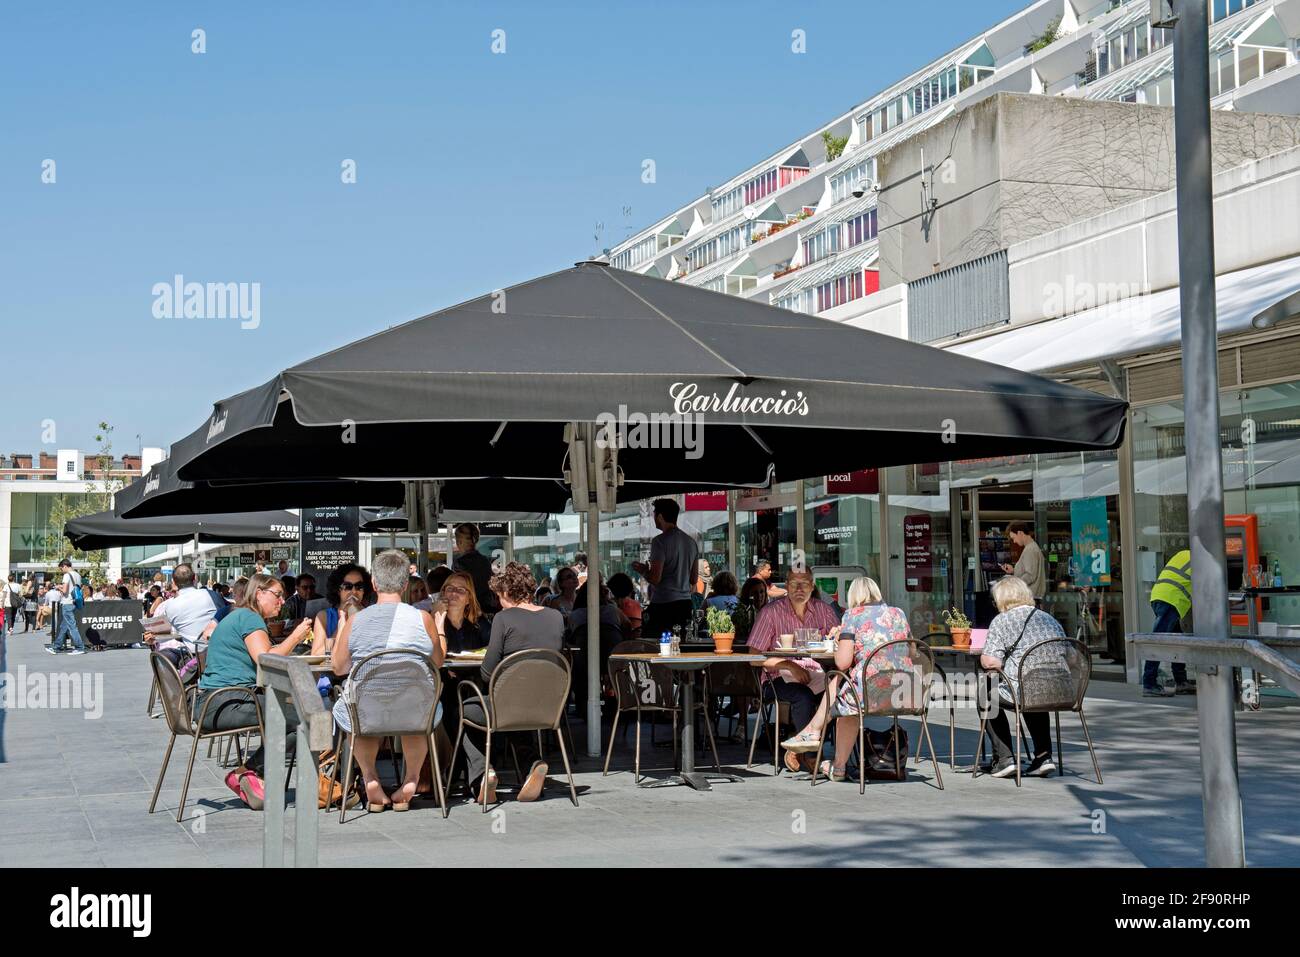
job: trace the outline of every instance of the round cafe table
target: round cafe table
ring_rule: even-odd
[[[610,660],[634,662],[663,667],[685,674],[685,679],[681,683],[681,772],[665,778],[642,781],[638,786],[648,788],[683,785],[702,791],[711,791],[710,780],[737,782],[744,779],[736,774],[718,771],[697,771],[695,764],[694,711],[695,674],[717,662],[737,662],[760,665],[765,656],[757,654],[736,654],[720,655],[714,652],[691,652],[675,655],[664,655],[652,653],[635,653],[611,655]]]

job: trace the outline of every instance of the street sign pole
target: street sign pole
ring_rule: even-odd
[[[1231,634],[1227,587],[1217,361],[1217,332],[1213,213],[1207,0],[1175,0],[1174,62],[1176,182],[1187,491],[1195,624],[1197,633],[1228,638]],[[1232,668],[1214,666],[1199,673],[1197,703],[1200,740],[1206,863],[1212,867],[1245,867],[1243,822],[1238,779]],[[1153,20],[1157,18],[1158,4],[1153,4]]]

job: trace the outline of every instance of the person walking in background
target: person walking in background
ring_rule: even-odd
[[[5,588],[3,605],[5,613],[4,628],[6,637],[12,635],[19,610],[23,604],[22,586],[18,583],[16,574],[10,572]]]
[[[60,594],[59,601],[60,610],[56,635],[48,651],[52,654],[61,653],[63,643],[70,638],[74,648],[67,653],[74,655],[85,654],[85,647],[76,625],[75,610],[84,600],[82,596],[83,583],[80,574],[74,570],[70,559],[64,559],[58,565],[63,574],[58,590]]]
[[[1040,604],[1046,593],[1046,564],[1042,550],[1037,544],[1029,527],[1025,522],[1013,521],[1007,527],[1007,536],[1022,551],[1015,565],[1002,564],[1003,571],[1018,578],[1028,586],[1036,604]]]
[[[1153,633],[1178,633],[1182,631],[1181,621],[1192,611],[1191,555],[1187,548],[1174,554],[1159,574],[1150,594],[1150,601],[1155,620]],[[1149,697],[1164,697],[1176,694],[1195,694],[1195,686],[1187,680],[1186,664],[1175,662],[1171,666],[1175,685],[1173,690],[1159,683],[1159,661],[1150,660],[1143,663],[1142,694]]]
[[[30,574],[24,582],[23,591],[23,599],[24,633],[30,632],[38,614],[38,589],[34,578]]]
[[[675,499],[661,498],[653,502],[655,526],[661,531],[651,542],[648,562],[632,562],[630,568],[645,578],[651,586],[650,601],[645,613],[647,623],[644,630],[646,636],[653,639],[679,625],[685,628],[692,618],[692,596],[698,576],[698,547],[695,540],[676,526],[680,508]]]

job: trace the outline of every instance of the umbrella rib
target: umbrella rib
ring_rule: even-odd
[[[671,324],[707,352],[734,371],[737,375],[745,377],[746,373],[701,340],[677,321],[640,295],[613,275],[613,269],[602,270],[602,274],[608,278]]]

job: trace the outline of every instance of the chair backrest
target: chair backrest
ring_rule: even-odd
[[[934,669],[934,655],[928,643],[915,638],[901,638],[882,643],[868,653],[862,669],[863,680],[861,690],[864,710],[867,715],[886,716],[920,715],[926,712]],[[867,676],[874,669],[875,673]]]
[[[1060,637],[1043,640],[1033,645],[1025,651],[1019,663],[1016,686],[1021,712],[1080,710],[1091,678],[1091,656],[1085,643],[1076,639]]]
[[[554,730],[559,726],[569,694],[571,675],[570,664],[561,652],[547,649],[527,649],[507,656],[493,671],[488,690],[488,696],[492,714],[492,728],[496,731]]]
[[[439,673],[429,657],[410,649],[386,649],[367,655],[353,665],[349,676],[346,696],[353,730],[357,735],[374,736],[428,734],[432,725],[441,688]]]
[[[612,656],[608,661],[608,672],[611,685],[615,690],[619,710],[633,710],[639,706],[643,708],[655,708],[671,706],[674,699],[675,689],[671,674],[668,669],[661,667],[656,668],[645,662],[616,660]],[[611,651],[611,655],[628,654],[655,654],[659,646],[654,642],[638,640],[620,642]]]
[[[742,662],[727,661],[714,663],[709,668],[710,694],[715,695],[725,695],[735,697],[759,697],[759,669],[748,663]]]
[[[159,689],[159,696],[162,702],[164,715],[169,729],[172,733],[189,735],[194,733],[193,717],[191,713],[189,696],[176,668],[169,659],[155,651],[150,651],[150,665]]]

